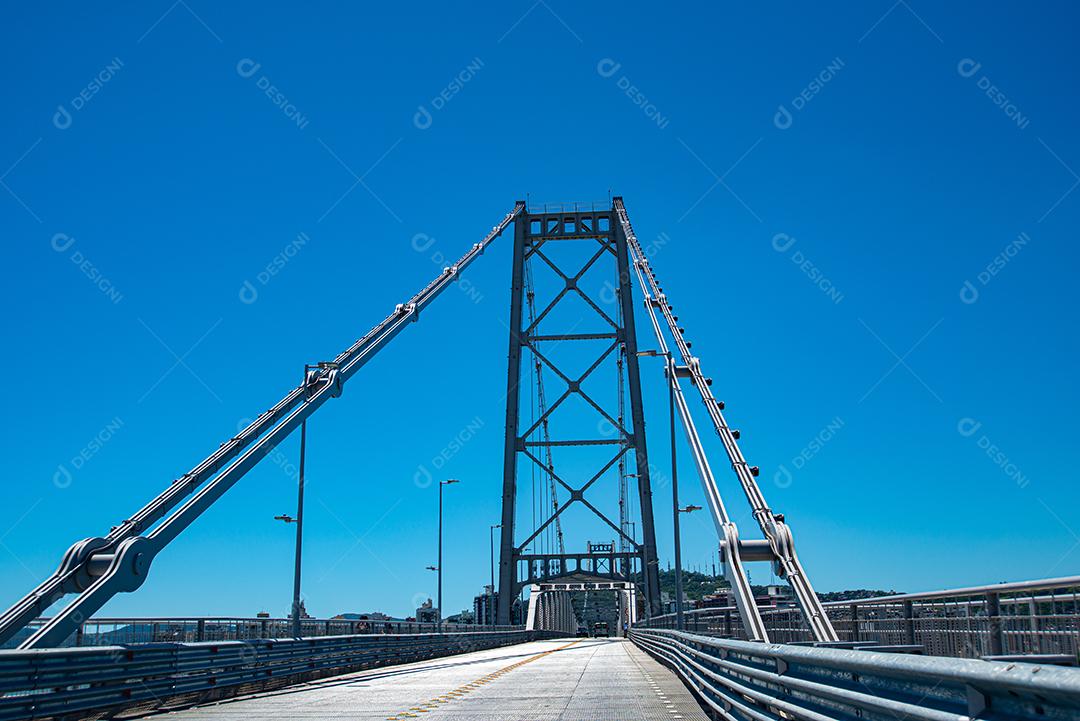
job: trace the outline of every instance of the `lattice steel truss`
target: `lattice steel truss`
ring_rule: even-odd
[[[632,581],[640,572],[646,604],[652,614],[661,610],[648,457],[645,436],[631,290],[631,274],[626,236],[612,208],[560,212],[520,213],[515,219],[510,318],[508,378],[504,458],[498,623],[509,622],[511,603],[525,585],[543,581],[586,577],[600,579]],[[567,509],[579,503],[612,529],[628,552],[615,553],[613,547],[586,553],[528,553],[524,549]],[[584,496],[590,487],[633,450],[641,520],[641,542],[626,535],[624,523],[616,524]],[[518,543],[515,531],[519,463],[534,463],[547,471],[568,495],[567,501],[528,536]],[[530,439],[560,405],[575,394],[593,408],[616,430],[614,436],[560,440]],[[525,348],[566,385],[566,389],[530,427],[522,429],[520,401],[522,356]],[[631,424],[628,429],[619,411],[606,409],[581,387],[583,382],[607,359],[624,351]],[[588,479],[564,479],[541,458],[551,446],[615,446],[614,454]],[[608,329],[601,333],[539,333],[538,326],[564,298],[572,293],[579,297],[603,320]],[[540,260],[558,276],[564,286],[531,323],[523,323],[526,265],[531,260]],[[577,378],[563,371],[544,350],[545,343],[610,340],[602,354]],[[620,310],[613,319],[579,282],[597,263],[614,261],[614,294]],[[577,243],[596,248],[586,264],[574,273],[558,265],[545,251],[546,246],[559,243]]]

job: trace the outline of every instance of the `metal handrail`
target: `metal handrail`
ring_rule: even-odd
[[[207,616],[188,616],[184,617],[97,617],[84,621],[64,645],[75,647],[184,641],[190,642],[256,639],[282,639],[295,637],[290,618]],[[319,637],[343,635],[352,635],[433,633],[439,630],[436,623],[395,619],[303,618],[301,622],[302,635]],[[524,630],[524,625],[494,626],[444,622],[443,629],[445,633],[479,633]],[[40,618],[29,624],[28,632],[49,622],[49,618]],[[9,647],[17,646],[19,638],[9,641]]]
[[[837,601],[825,602],[826,606],[874,605],[886,603],[984,595],[988,593],[1007,593],[1028,590],[1047,590],[1059,588],[1080,587],[1080,575],[1056,578],[1003,583],[926,592],[920,592]]]
[[[529,201],[527,205],[527,212],[532,213],[566,213],[589,212],[603,212],[610,211],[612,205],[610,200],[599,200],[597,201],[567,201],[536,203]]]
[[[499,647],[558,635],[542,632],[512,631],[508,632],[343,636],[278,640],[260,640],[195,643],[166,643],[125,646],[0,651],[0,720],[99,717],[129,708],[142,713],[166,706],[170,708],[250,691],[390,664],[408,663],[442,656]]]
[[[920,650],[927,655],[976,658],[1002,658],[1053,657],[1057,663],[1080,664],[1080,577],[1063,577],[935,591],[842,600],[823,604],[842,642],[869,643]],[[741,638],[737,608],[730,605],[686,611],[683,630],[727,638]],[[796,609],[770,605],[758,609],[772,640],[789,644],[815,640]],[[664,614],[639,625],[651,628],[674,629],[679,627],[674,614]]]
[[[764,721],[778,718],[823,721],[830,719],[909,719],[913,721],[968,721],[973,718],[1025,720],[1074,719],[1080,715],[1080,670],[1033,664],[942,658],[927,658],[856,650],[759,643],[721,639],[676,631],[632,629],[630,637],[640,647],[677,672],[708,706],[727,719]]]
[[[1064,588],[1080,588],[1080,576],[1059,577],[1060,578],[1003,583],[926,592],[919,592],[825,602],[821,605],[831,608],[847,608],[853,606],[867,606],[900,604],[906,601],[956,599],[956,603],[979,604],[979,599],[963,600],[968,597],[983,596],[989,593],[1006,593],[1025,590],[1040,591]],[[1021,596],[1000,598],[1001,605],[1035,601],[1054,601],[1054,596]],[[685,614],[703,615],[712,612],[728,612],[737,611],[737,607],[732,605],[684,610]],[[766,614],[787,611],[791,609],[772,606],[760,606],[761,613]],[[654,616],[653,620],[673,619],[675,614],[670,613]]]

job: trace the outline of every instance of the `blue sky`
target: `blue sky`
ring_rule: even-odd
[[[1076,8],[1067,3],[800,3],[603,6],[554,1],[361,8],[320,2],[297,7],[164,1],[99,8],[76,3],[11,7],[1,28],[7,129],[0,147],[0,209],[8,258],[3,285],[7,422],[1,439],[7,468],[0,547],[5,606],[52,570],[71,541],[107,532],[299,382],[302,365],[334,356],[456,257],[528,194],[531,201],[603,200],[620,193],[685,326],[776,511],[785,513],[818,590],[865,587],[911,590],[1072,574],[1080,571],[1080,501],[1075,474],[1075,281],[1080,145],[1075,136]],[[376,609],[404,615],[434,591],[435,492],[414,477],[467,429],[468,438],[437,473],[463,480],[447,491],[446,608],[461,609],[488,579],[488,526],[499,518],[510,246],[504,237],[467,274],[474,293],[448,292],[310,422],[305,597],[315,615]],[[285,614],[291,587],[292,532],[271,518],[294,507],[293,438],[159,556],[143,589],[110,602],[105,614]],[[666,398],[658,363],[642,367],[653,457],[666,459]],[[711,525],[698,513],[683,525],[686,565],[707,564],[716,545]],[[729,508],[749,536],[752,522],[712,432],[705,433]],[[657,530],[665,566],[671,555],[669,496],[657,489]],[[688,465],[680,468],[685,503],[702,502]],[[570,523],[568,545],[607,539]],[[768,567],[753,565],[754,582],[770,579]]]

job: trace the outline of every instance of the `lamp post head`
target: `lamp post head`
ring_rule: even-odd
[[[438,571],[439,569],[435,566],[428,566],[427,565],[426,570],[434,571]]]
[[[461,482],[457,479],[445,479],[447,480],[440,481],[440,485],[448,485]]]
[[[287,514],[282,514],[284,515],[279,515],[274,517],[275,520],[279,520],[287,523],[291,523],[295,521],[295,519]]]
[[[689,513],[703,509],[701,506],[692,505],[688,505],[685,507],[677,510],[681,513]]]

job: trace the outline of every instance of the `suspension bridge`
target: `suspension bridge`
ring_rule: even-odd
[[[769,505],[713,385],[677,314],[675,294],[665,290],[632,226],[622,197],[608,203],[533,207],[520,201],[478,242],[336,358],[309,367],[301,384],[143,506],[102,535],[74,542],[49,576],[0,615],[0,719],[129,717],[169,712],[183,719],[244,717],[574,719],[933,719],[1079,719],[1080,576],[825,603],[815,591],[786,516]],[[305,618],[299,614],[299,545],[293,613],[290,618],[104,618],[98,613],[117,594],[135,592],[150,579],[155,558],[266,456],[330,400],[341,397],[349,380],[405,330],[503,234],[513,234],[504,443],[497,571],[487,612],[470,624]],[[727,596],[709,608],[684,610],[677,541],[675,610],[663,607],[654,519],[654,476],[667,462],[647,449],[641,364],[662,363],[670,412],[672,511],[677,539],[679,516],[675,448],[688,452],[715,531]],[[790,603],[760,598],[751,585],[748,566],[765,563],[789,587]],[[740,529],[719,490],[717,469],[734,474],[754,523]],[[584,626],[580,598],[611,598],[617,619],[607,630]],[[586,514],[614,540],[597,543],[574,537],[565,521],[571,511]],[[618,494],[617,517],[597,497],[612,477]],[[723,456],[707,452],[698,420],[718,437]],[[527,523],[520,504],[528,487],[533,518]],[[302,504],[294,520],[299,544]],[[563,312],[572,301],[581,313]]]

